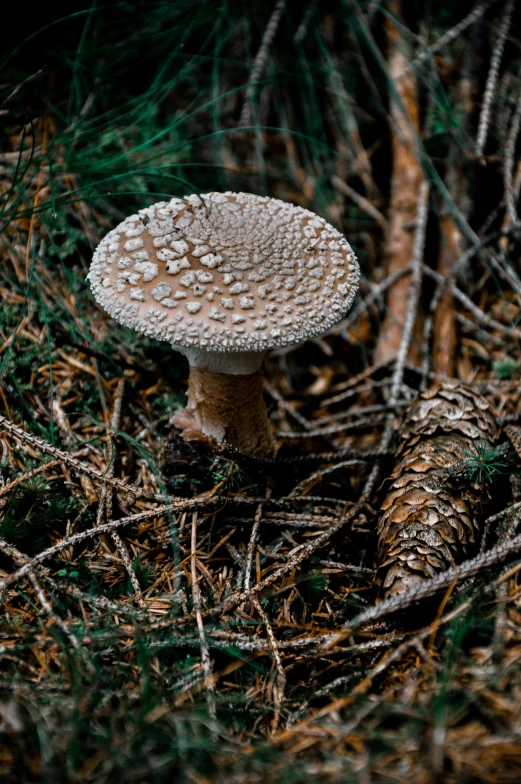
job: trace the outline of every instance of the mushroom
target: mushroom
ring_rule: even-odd
[[[345,238],[322,218],[309,211],[281,200],[244,193],[214,192],[157,203],[127,218],[104,238],[96,249],[88,277],[96,300],[117,321],[151,337],[166,341],[188,358],[190,370],[187,408],[176,412],[171,420],[187,439],[215,439],[254,454],[268,454],[274,449],[262,395],[261,363],[267,350],[297,344],[327,331],[350,307],[358,285],[359,269],[355,256]]]

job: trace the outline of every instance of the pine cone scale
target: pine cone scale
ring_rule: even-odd
[[[438,572],[455,565],[474,550],[481,534],[480,523],[483,507],[489,495],[483,479],[474,481],[460,469],[481,448],[491,448],[500,437],[495,414],[487,400],[466,386],[448,382],[436,385],[421,393],[404,414],[394,470],[384,485],[386,494],[382,503],[378,529],[378,561],[377,580],[380,584],[380,598],[402,593],[419,580],[432,578]]]

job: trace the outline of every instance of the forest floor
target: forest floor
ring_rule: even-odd
[[[0,779],[7,782],[326,782],[492,783],[521,781],[521,481],[521,287],[519,195],[521,184],[521,9],[512,1],[409,4],[398,0],[248,3],[241,0],[95,5],[62,19],[38,19],[3,61],[1,92],[0,448]],[[185,401],[187,361],[165,345],[119,326],[95,304],[85,278],[96,243],[127,215],[161,199],[212,190],[250,191],[291,201],[323,216],[345,234],[360,260],[362,278],[353,309],[328,335],[266,356],[265,395],[277,449],[274,459],[256,459],[225,447],[183,443],[168,419]],[[422,508],[443,545],[414,544],[414,556],[388,555],[407,518]],[[455,429],[434,479],[425,480],[435,435]],[[418,394],[439,405],[428,433],[414,414]],[[409,495],[400,461],[409,449],[422,451]]]

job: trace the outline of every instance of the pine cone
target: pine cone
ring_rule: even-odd
[[[387,494],[382,505],[378,529],[378,567],[376,579],[380,584],[380,598],[401,594],[419,581],[430,578],[468,557],[479,541],[482,510],[489,497],[485,472],[471,470],[480,466],[479,457],[487,452],[500,437],[494,411],[486,399],[464,385],[448,382],[431,387],[415,399],[405,413],[399,433],[400,441],[397,451],[397,462],[391,477],[383,483]],[[469,455],[477,456],[474,462]]]

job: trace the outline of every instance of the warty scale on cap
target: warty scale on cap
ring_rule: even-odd
[[[359,269],[355,255],[344,237],[322,218],[305,209],[277,199],[250,194],[226,192],[195,195],[157,203],[127,218],[105,237],[96,249],[88,277],[96,300],[113,317],[121,323],[154,338],[185,348],[195,347],[214,352],[262,351],[303,342],[307,339],[324,333],[348,311],[357,289]]]

